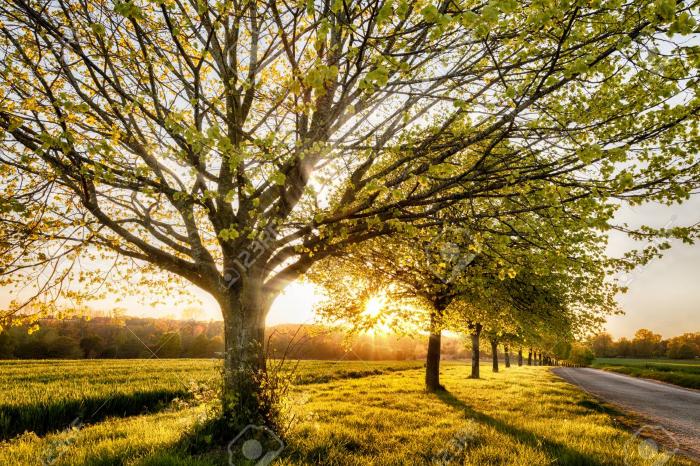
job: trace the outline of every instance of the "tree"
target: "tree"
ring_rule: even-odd
[[[592,350],[588,347],[582,344],[578,343],[572,346],[570,356],[566,359],[572,364],[579,366],[589,366],[593,361],[595,357]]]
[[[669,346],[668,357],[674,359],[691,359],[695,358],[698,353],[697,348],[692,345],[688,343],[675,342]]]
[[[203,332],[195,337],[190,348],[190,353],[191,357],[198,358],[209,357],[213,356],[213,351],[211,354],[209,350],[210,346],[210,341]]]
[[[0,334],[0,359],[12,359],[14,355],[15,346],[16,344],[12,337],[10,333],[6,331],[2,331]]]
[[[658,356],[658,351],[661,340],[661,335],[653,333],[653,332],[647,329],[638,329],[635,333],[634,339],[632,341],[632,348],[634,356],[642,358],[646,358]]]
[[[590,346],[596,357],[600,358],[609,357],[613,357],[616,355],[613,340],[610,334],[606,332],[598,334],[591,338],[590,342]]]
[[[493,335],[489,337],[489,341],[491,348],[492,368],[493,372],[499,372],[499,368],[498,349],[499,340],[497,336]]]
[[[49,341],[47,348],[47,358],[70,359],[78,359],[82,357],[82,351],[77,341],[71,337],[65,336],[59,336]]]
[[[90,358],[94,357],[100,353],[103,347],[103,343],[101,338],[97,335],[90,335],[80,339],[79,345],[83,352],[85,358]]]
[[[177,332],[170,332],[162,334],[156,346],[152,350],[155,355],[160,358],[176,358],[180,356],[182,351],[182,347],[180,334]]]
[[[692,159],[698,148],[697,55],[693,46],[667,42],[668,34],[692,32],[695,20],[686,4],[640,0],[611,8],[606,4],[551,6],[541,4],[446,2],[426,6],[419,2],[313,1],[304,3],[254,2],[178,2],[46,0],[11,0],[0,5],[0,116],[3,193],[0,201],[1,273],[29,283],[28,276],[45,277],[29,300],[81,294],[62,283],[104,279],[102,269],[83,270],[77,258],[96,254],[140,269],[146,283],[157,270],[194,283],[217,298],[225,323],[224,411],[234,426],[273,421],[274,410],[264,402],[264,318],[276,294],[316,261],[366,239],[413,227],[424,227],[460,200],[488,201],[491,216],[584,199],[590,204],[586,222],[605,229],[619,200],[672,202],[685,199],[696,186],[699,167]],[[638,229],[637,236],[690,236],[691,231],[680,227],[669,230]],[[29,308],[23,299],[7,309],[6,318]],[[316,193],[323,178],[337,181],[327,193]],[[527,204],[511,202],[514,192],[528,193]],[[449,212],[456,220],[470,215],[467,210]],[[644,260],[659,252],[655,243]]]
[[[669,358],[676,359],[691,359],[700,356],[700,333],[685,333],[685,334],[672,338],[668,342],[667,354]]]
[[[634,356],[633,351],[633,345],[631,341],[625,337],[621,337],[618,341],[616,345],[616,350],[617,356],[626,357]]]
[[[224,354],[225,348],[225,343],[222,337],[217,335],[210,339],[208,347],[208,353],[212,355],[220,354],[218,355]]]

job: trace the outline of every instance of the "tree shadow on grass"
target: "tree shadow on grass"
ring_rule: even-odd
[[[184,390],[157,390],[151,391],[129,393],[69,400],[58,400],[28,405],[0,405],[0,440],[6,440],[28,431],[40,435],[84,424],[90,424],[101,421],[110,416],[119,416],[123,417],[157,412],[167,407],[170,402],[176,398],[187,398],[189,393]]]
[[[518,428],[500,420],[487,415],[475,409],[465,402],[456,397],[448,391],[435,393],[435,396],[443,402],[450,406],[465,412],[468,417],[478,422],[489,426],[504,434],[508,435],[523,444],[528,445],[536,449],[544,449],[557,459],[557,463],[569,465],[594,466],[602,466],[615,464],[610,462],[601,462],[590,455],[582,453],[563,444],[543,437],[538,436],[532,432]]]

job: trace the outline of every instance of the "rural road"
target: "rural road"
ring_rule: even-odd
[[[649,423],[661,426],[673,435],[680,448],[700,459],[700,392],[662,383],[601,370],[586,368],[570,368],[558,367],[551,370],[557,375],[569,382],[577,385],[602,400],[638,414],[647,419]]]

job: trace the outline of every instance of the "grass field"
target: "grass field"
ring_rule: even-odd
[[[593,367],[625,374],[633,376],[653,379],[689,388],[700,389],[700,360],[645,359],[609,358],[598,358],[593,362]]]
[[[151,360],[0,361],[0,440],[9,438],[28,430],[40,434],[63,428],[77,418],[84,424],[97,422],[109,416],[125,416],[163,410],[172,400],[195,401],[213,388],[219,379],[218,369],[220,361],[207,359],[199,360],[176,359],[170,360]],[[283,370],[291,373],[292,382],[299,385],[380,374],[422,366],[422,362],[414,361],[397,362],[319,361],[312,364],[301,364],[294,370],[295,363],[284,364]]]
[[[550,373],[546,367],[515,367],[494,375],[485,364],[482,369],[482,380],[470,380],[466,363],[445,362],[441,378],[448,391],[437,395],[424,393],[422,363],[301,362],[286,411],[290,424],[283,437],[286,445],[274,465],[412,465],[416,464],[521,465],[593,465],[646,464],[637,458],[636,440],[617,420],[620,416]],[[193,434],[206,422],[216,402],[192,393],[189,402],[163,402],[159,410],[131,416],[115,413],[101,421],[39,436],[31,431],[0,443],[0,464],[113,465],[207,465],[228,464],[227,445],[210,445],[204,450],[193,451],[191,445],[204,441]],[[87,391],[104,396],[119,391],[120,382],[140,381],[142,390],[148,391],[148,379],[154,391],[169,387],[177,392],[180,384],[172,382],[172,374],[190,375],[195,384],[208,384],[217,373],[212,361],[150,361],[139,369],[136,361],[93,362],[91,368],[69,362],[15,362],[2,365],[2,383],[16,394],[26,388],[39,397],[33,409],[40,411],[52,397],[43,387],[61,388],[55,376],[42,379],[40,373],[49,367],[64,375],[62,399],[80,400],[79,384],[71,379],[82,380]],[[15,399],[5,390],[1,391],[3,405],[13,405]],[[666,464],[692,464],[678,456]],[[23,406],[32,406],[32,396],[22,396]],[[26,379],[18,380],[7,375],[9,367],[16,375]],[[112,374],[113,390],[109,389],[106,374]],[[122,387],[122,393],[138,393]]]

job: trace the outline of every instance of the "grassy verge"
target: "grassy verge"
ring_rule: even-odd
[[[594,361],[592,367],[616,372],[636,377],[648,378],[689,388],[700,389],[700,360],[680,360],[646,359],[606,358],[599,358]]]
[[[465,364],[445,363],[442,381],[449,391],[441,394],[424,393],[422,369],[414,369],[355,379],[334,380],[328,383],[295,386],[292,390],[292,415],[295,420],[284,437],[286,445],[276,464],[291,466],[314,464],[333,465],[401,465],[436,464],[447,459],[454,464],[479,465],[531,465],[540,464],[585,465],[653,464],[639,459],[636,439],[614,419],[619,415],[555,376],[543,367],[512,368],[495,375],[484,365],[482,380],[469,380]],[[141,465],[206,465],[227,464],[226,445],[210,445],[206,453],[186,453],[183,444],[204,414],[202,406],[121,419],[115,418],[81,429],[51,434],[41,438],[31,434],[0,444],[0,464],[40,464],[49,454],[56,465],[80,464],[97,465],[118,464]],[[667,464],[687,465],[691,462],[676,456]]]

